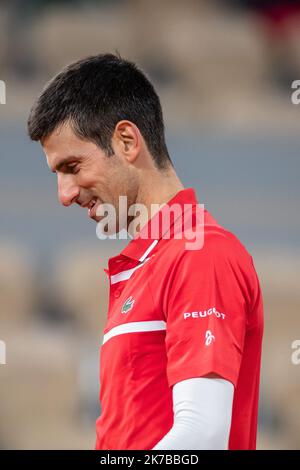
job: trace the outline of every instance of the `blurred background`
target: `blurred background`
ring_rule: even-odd
[[[104,268],[109,257],[119,253],[126,242],[99,241],[96,236],[96,227],[79,208],[62,208],[57,201],[55,175],[49,172],[41,147],[26,136],[26,120],[33,101],[46,82],[67,63],[92,54],[117,51],[125,58],[135,61],[148,75],[156,87],[163,105],[168,146],[176,168],[185,185],[196,189],[199,199],[221,224],[236,234],[254,258],[263,290],[265,309],[265,330],[262,367],[258,445],[260,449],[300,449],[300,365],[292,365],[292,342],[300,337],[300,229],[299,210],[300,188],[300,106],[292,103],[292,82],[300,78],[300,1],[202,0],[99,0],[95,1],[11,0],[0,2],[0,79],[6,83],[6,104],[0,104],[0,339],[6,343],[6,365],[0,365],[0,447],[4,449],[93,449],[95,438],[95,420],[99,414],[98,360],[107,305],[108,287]]]

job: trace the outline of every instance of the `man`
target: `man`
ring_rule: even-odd
[[[163,117],[159,99],[151,83],[135,65],[111,54],[88,57],[67,67],[48,84],[32,109],[28,124],[30,138],[42,143],[50,169],[57,174],[59,200],[65,207],[75,203],[88,209],[89,216],[97,222],[103,221],[103,206],[109,204],[116,210],[116,234],[125,227],[119,222],[124,218],[119,196],[127,197],[127,207],[147,208],[147,214],[141,217],[134,237],[120,255],[110,259],[107,272],[110,283],[110,303],[101,351],[100,394],[102,413],[96,424],[97,436],[95,449],[255,449],[256,440],[260,366],[263,325],[262,300],[259,284],[251,257],[235,236],[220,226],[207,210],[200,211],[193,189],[184,189],[174,169],[165,143]],[[203,235],[196,248],[188,245],[191,233]],[[125,213],[127,231],[133,220],[132,212]],[[166,213],[172,214],[166,227]]]

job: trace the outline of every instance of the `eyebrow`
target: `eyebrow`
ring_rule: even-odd
[[[54,173],[55,173],[60,170],[63,166],[71,162],[78,161],[79,161],[79,157],[72,156],[68,156],[62,160],[55,166],[54,167],[51,171]]]

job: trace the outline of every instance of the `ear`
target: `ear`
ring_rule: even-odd
[[[139,154],[141,149],[142,139],[141,133],[136,125],[130,121],[126,120],[123,120],[118,122],[115,128],[114,133],[112,139],[112,144],[115,151],[119,156],[123,156],[128,162],[133,163],[136,159]]]

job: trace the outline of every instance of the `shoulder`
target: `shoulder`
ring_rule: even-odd
[[[219,225],[211,225],[207,224],[202,231],[194,239],[184,236],[180,239],[173,238],[169,240],[162,240],[162,245],[160,250],[160,255],[161,261],[165,266],[169,264],[174,266],[185,263],[192,265],[197,269],[201,269],[204,265],[227,263],[232,266],[238,266],[251,267],[252,263],[252,257],[245,247],[241,242],[236,235]]]

